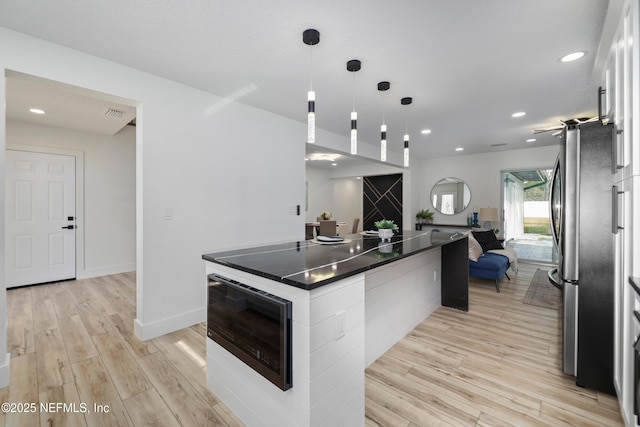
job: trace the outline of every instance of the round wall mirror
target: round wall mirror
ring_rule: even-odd
[[[451,178],[445,178],[437,182],[433,187],[431,191],[431,203],[436,210],[442,214],[447,215],[454,215],[463,212],[468,206],[470,202],[471,196],[470,190],[467,184],[461,179],[449,177]]]

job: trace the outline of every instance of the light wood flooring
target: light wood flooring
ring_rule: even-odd
[[[470,305],[468,313],[441,307],[366,370],[366,426],[428,426],[432,425],[477,426],[623,426],[618,403],[615,397],[578,387],[572,378],[562,373],[560,311],[528,305],[521,303],[538,265],[520,263],[518,273],[509,272],[512,281],[504,279],[500,282],[501,293],[496,293],[494,281],[470,278]]]
[[[214,426],[243,425],[206,387],[205,323],[200,324],[141,343],[133,334],[132,327],[135,316],[135,273],[7,290],[8,328],[8,349],[11,353],[11,385],[0,390],[0,402],[15,405],[22,403],[65,403],[66,407],[50,406],[51,412],[9,413],[0,412],[0,426]],[[440,308],[366,370],[366,425],[417,426],[440,425],[465,426],[545,425],[552,426],[622,426],[617,400],[613,397],[577,387],[572,380],[561,373],[558,311],[521,304],[536,266],[521,263],[520,271],[501,283],[501,293],[497,295],[493,281],[470,279],[470,312]]]
[[[237,426],[242,424],[206,387],[205,323],[200,324],[144,342],[139,341],[133,334],[133,320],[135,316],[135,273],[14,289],[7,292],[8,321],[8,349],[11,353],[11,385],[0,390],[1,403],[76,403],[76,407],[60,408],[58,413],[36,411],[32,413],[0,413],[0,426],[198,426]],[[80,404],[86,404],[86,413]]]

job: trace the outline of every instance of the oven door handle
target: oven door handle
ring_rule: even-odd
[[[563,286],[562,284],[557,282],[553,276],[558,273],[558,268],[555,268],[548,271],[548,279],[551,284],[557,288],[561,290],[563,290]]]

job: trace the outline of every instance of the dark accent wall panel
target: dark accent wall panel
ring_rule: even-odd
[[[372,176],[363,178],[363,230],[375,230],[374,222],[383,219],[388,219],[393,220],[402,230],[402,213],[403,209],[402,194],[402,174],[391,174],[393,175]]]

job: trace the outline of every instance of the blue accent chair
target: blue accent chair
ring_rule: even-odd
[[[510,280],[510,276],[506,273],[510,266],[509,258],[499,254],[489,252],[485,252],[478,258],[478,262],[469,259],[469,276],[495,280],[496,288],[498,293],[500,292],[499,281],[504,275]]]

